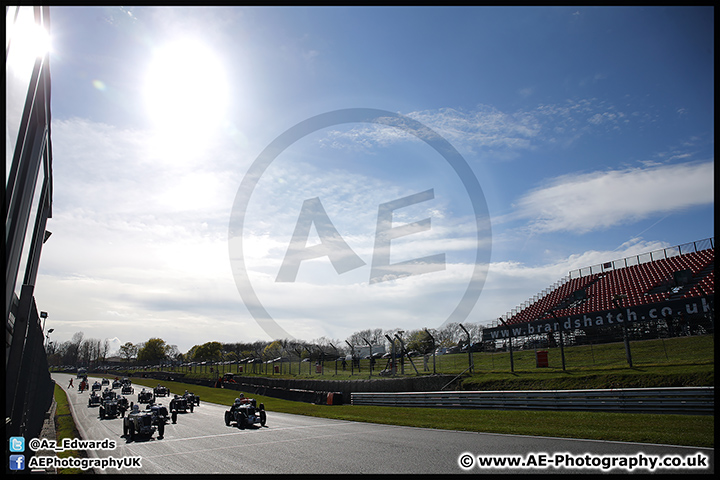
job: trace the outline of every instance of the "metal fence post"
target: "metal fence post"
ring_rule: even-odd
[[[472,352],[471,338],[470,334],[466,328],[461,324],[458,324],[463,331],[467,334],[468,338],[467,346],[468,350],[469,369],[472,374],[473,371],[473,366],[474,368]]]

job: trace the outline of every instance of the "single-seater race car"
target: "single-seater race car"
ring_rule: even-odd
[[[144,387],[138,394],[138,403],[147,403],[152,404],[154,401],[155,396],[154,395],[153,391],[147,390]]]
[[[191,392],[189,392],[186,390],[183,396],[187,399],[188,403],[188,405],[195,406],[199,406],[200,404],[200,397]],[[191,410],[192,412],[192,407]]]
[[[157,426],[160,433],[160,429],[164,430],[164,426],[169,420],[169,413],[167,408],[161,404],[148,404],[146,407],[146,411],[152,412],[153,416],[153,424]],[[172,423],[176,423],[177,419],[177,412],[172,413]]]
[[[104,419],[109,418],[124,417],[125,413],[128,408],[128,402],[126,398],[118,395],[108,395],[102,397],[102,402],[99,409],[99,418]],[[116,392],[109,392],[114,394]]]
[[[193,413],[194,406],[190,401],[189,403],[185,396],[181,396],[176,394],[169,404],[169,411],[176,414],[181,411],[186,413],[188,410]]]
[[[102,397],[96,391],[92,391],[88,400],[88,407],[92,407],[100,405],[102,402]]]
[[[168,388],[159,384],[157,384],[159,385],[153,389],[155,397],[161,397],[168,396],[170,393]]]
[[[140,410],[139,405],[134,405],[132,409],[127,416],[123,418],[123,435],[126,439],[133,440],[138,436],[151,437],[156,430],[158,431],[158,439],[162,439],[164,436],[165,421],[158,422],[157,413],[149,409],[144,410]]]
[[[225,423],[228,427],[234,421],[238,428],[242,429],[257,424],[264,427],[266,423],[266,414],[264,406],[262,403],[258,406],[255,399],[246,398],[241,394],[239,398],[236,398],[234,403],[229,410],[225,412]]]
[[[124,378],[123,378],[121,382],[122,386],[121,389],[121,394],[124,395],[129,395],[134,394],[134,389],[130,380],[126,377]]]

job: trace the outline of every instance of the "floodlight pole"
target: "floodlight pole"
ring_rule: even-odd
[[[45,345],[45,347],[46,353],[50,342],[49,341],[49,336],[54,330],[53,328],[49,328],[45,336],[45,341],[46,339]]]

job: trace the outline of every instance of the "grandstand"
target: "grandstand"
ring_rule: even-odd
[[[605,263],[573,272],[553,286],[501,318],[506,326],[566,316],[573,316],[611,310],[621,307],[633,307],[690,298],[714,296],[714,237],[703,240]]]

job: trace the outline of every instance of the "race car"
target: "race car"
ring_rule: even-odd
[[[124,395],[129,395],[134,394],[134,389],[130,383],[123,383],[121,390],[121,394]]]
[[[150,404],[154,402],[154,395],[153,391],[149,391],[144,388],[138,393],[138,403],[150,403]]]
[[[168,388],[158,384],[158,386],[154,388],[153,392],[154,392],[155,397],[161,397],[168,396],[170,393]]]
[[[133,408],[123,420],[123,437],[131,441],[135,440],[136,436],[140,436],[151,437],[156,430],[158,431],[158,438],[163,439],[165,422],[157,422],[156,417],[156,413],[148,409],[144,410],[140,410],[138,405],[134,405]]]
[[[101,400],[103,401],[111,399],[115,399],[117,397],[117,393],[113,391],[108,388],[105,388],[101,395]]]
[[[102,402],[102,398],[97,392],[93,391],[90,395],[88,402],[88,407],[92,407],[100,405]]]
[[[99,409],[99,419],[114,418],[119,416],[124,417],[125,413],[128,408],[128,401],[123,397],[116,395],[102,397],[103,399]]]
[[[102,390],[102,386],[100,382],[96,381],[95,381],[92,386],[91,389],[93,392]]]
[[[153,415],[153,424],[159,427],[162,423],[163,427],[169,420],[168,415],[168,409],[161,404],[150,404],[146,406],[146,411],[151,411]],[[177,419],[177,412],[172,413],[172,424],[176,423]]]
[[[225,412],[225,423],[228,427],[233,421],[241,429],[258,424],[265,427],[266,421],[266,414],[264,406],[262,402],[258,407],[255,399],[250,399],[246,398],[241,394],[240,398],[236,398],[234,403],[229,410]]]
[[[189,392],[186,390],[183,396],[187,399],[189,405],[199,406],[200,402],[200,397],[191,392]]]
[[[181,396],[176,394],[169,404],[169,410],[172,412],[177,413],[181,411],[186,413],[188,409],[191,412],[193,412],[194,406],[193,404],[189,402],[185,396]]]

